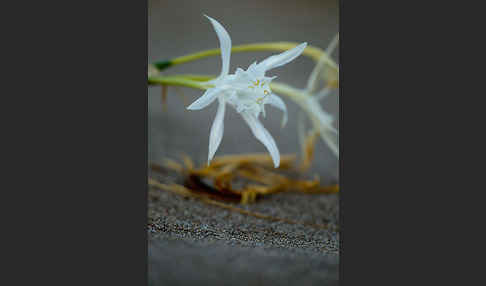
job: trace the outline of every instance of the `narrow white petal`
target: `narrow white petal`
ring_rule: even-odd
[[[314,93],[318,88],[319,81],[318,78],[325,68],[325,59],[324,61],[325,56],[322,56],[319,60],[318,62],[311,73],[308,80],[307,85],[306,91],[310,93]]]
[[[313,125],[316,130],[319,130],[321,139],[326,143],[336,156],[339,157],[339,143],[338,141],[339,137],[339,133],[332,124],[334,118],[328,113],[322,109],[318,101],[314,98],[308,98],[307,103],[304,107],[311,114],[311,118],[313,122]]]
[[[331,93],[331,89],[327,87],[326,87],[317,94],[316,97],[317,100],[320,100],[326,97]]]
[[[265,70],[261,68],[262,66],[258,64],[256,63],[258,62],[253,62],[247,69],[248,73],[252,75],[254,77],[259,79],[260,78],[264,76]]]
[[[267,103],[281,110],[282,110],[283,114],[282,122],[281,124],[282,128],[285,126],[288,120],[288,114],[286,106],[283,100],[278,96],[274,94],[270,94]]]
[[[267,71],[274,68],[284,65],[288,63],[296,58],[303,52],[307,45],[307,43],[303,43],[295,47],[280,54],[271,56],[264,60],[259,64],[258,65],[259,69],[262,69],[263,71]]]
[[[199,98],[190,105],[186,109],[193,110],[198,110],[203,108],[207,106],[217,99],[218,94],[223,91],[223,88],[215,87],[217,88],[211,88],[205,91],[205,93]]]
[[[280,161],[280,156],[279,151],[275,142],[273,138],[270,134],[256,117],[251,114],[247,112],[242,112],[241,114],[244,119],[249,126],[252,132],[257,139],[262,142],[269,152],[271,156],[274,163],[275,168],[279,167]]]
[[[333,53],[337,46],[339,42],[339,34],[336,34],[336,35],[333,39],[329,45],[326,49],[326,52],[328,56],[331,56],[332,52]]]
[[[208,164],[209,164],[218,148],[221,142],[223,134],[224,128],[224,120],[225,108],[226,104],[223,99],[220,99],[216,115],[211,128],[209,141]]]
[[[333,118],[330,114],[323,110],[317,99],[313,95],[312,97],[308,97],[307,100],[305,107],[312,115],[312,116],[316,117],[320,124],[322,125],[326,125],[331,126],[333,119]]]
[[[232,44],[231,43],[231,39],[228,33],[225,29],[219,22],[212,18],[206,15],[205,15],[211,22],[218,37],[220,44],[222,63],[222,70],[220,76],[221,77],[227,75],[229,72],[230,61],[231,49]]]
[[[339,158],[339,135],[338,131],[333,128],[331,129],[323,128],[320,133],[320,135],[321,139],[325,142],[334,154]]]
[[[333,39],[329,45],[325,52],[321,57],[313,70],[309,78],[307,86],[307,92],[314,93],[318,87],[318,78],[321,73],[323,75],[329,72],[329,65],[332,60],[330,57],[332,53],[336,48],[339,41],[339,33]]]
[[[240,77],[245,74],[245,71],[243,69],[239,68],[237,68],[235,74],[237,77]]]

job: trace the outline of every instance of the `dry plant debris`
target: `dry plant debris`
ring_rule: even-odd
[[[232,211],[262,219],[273,221],[279,221],[291,224],[299,224],[315,228],[332,230],[333,231],[339,231],[338,227],[333,227],[328,225],[322,224],[316,224],[296,221],[288,219],[271,216],[256,212],[253,212],[211,199],[207,196],[200,194],[196,193],[190,189],[178,184],[164,184],[159,182],[152,178],[148,178],[148,184],[153,187],[163,190],[171,192],[185,197],[190,197],[198,199],[208,204],[213,205]]]
[[[223,202],[229,202],[245,204],[253,203],[260,197],[281,192],[288,192],[292,191],[307,194],[331,194],[339,192],[339,185],[321,186],[318,176],[313,180],[303,180],[296,178],[309,169],[312,163],[314,144],[318,132],[311,132],[305,140],[302,152],[303,156],[299,165],[295,166],[296,155],[282,155],[279,169],[274,169],[272,158],[266,154],[254,154],[228,155],[216,157],[212,160],[211,164],[197,168],[191,158],[186,155],[182,156],[182,164],[170,159],[166,159],[163,166],[153,163],[149,164],[152,171],[164,173],[169,169],[183,176],[184,185],[176,184],[163,184],[153,178],[149,178],[148,184],[153,187],[187,197],[199,199],[206,203],[244,214],[267,220],[284,222],[292,224],[301,224],[317,228],[330,229],[327,225],[304,223],[282,218],[274,217],[236,207]],[[243,186],[239,189],[235,186],[243,182]],[[212,187],[207,181],[212,181]]]
[[[288,192],[292,191],[309,194],[330,194],[339,192],[339,185],[321,186],[318,176],[312,180],[302,180],[295,177],[307,170],[311,164],[315,134],[312,134],[306,142],[303,159],[299,167],[293,168],[296,155],[282,155],[280,168],[274,170],[272,159],[268,154],[255,154],[229,155],[217,157],[209,165],[196,168],[194,163],[189,156],[183,156],[182,164],[170,159],[166,160],[163,167],[152,162],[151,169],[155,171],[160,171],[166,168],[181,174],[184,179],[184,186],[189,192],[215,200],[234,202],[245,204],[253,203],[262,196],[283,192]]]

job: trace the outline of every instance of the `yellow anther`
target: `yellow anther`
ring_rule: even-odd
[[[267,95],[269,94],[268,90],[264,90],[264,94]]]
[[[253,86],[249,86],[249,88],[255,88]]]
[[[256,86],[258,86],[260,82],[258,79],[255,84],[254,82],[255,87]]]

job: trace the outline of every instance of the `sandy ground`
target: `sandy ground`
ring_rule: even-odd
[[[336,256],[311,256],[286,250],[272,250],[261,248],[232,247],[221,243],[189,243],[185,241],[165,239],[156,241],[150,244],[149,285],[338,285],[338,268]]]
[[[150,189],[148,198],[149,276],[150,285],[338,285],[339,235],[335,232],[302,225],[268,221],[233,212],[192,199],[187,199],[156,189]],[[187,0],[149,0],[149,62],[176,57],[197,51],[218,47],[217,38],[211,26],[202,15],[204,13],[219,20],[230,33],[234,45],[256,42],[281,41],[306,42],[324,49],[338,31],[338,1],[312,0],[247,1],[223,0],[192,1]],[[209,131],[216,111],[216,103],[202,110],[190,112],[184,108],[203,93],[198,90],[169,87],[164,110],[161,103],[161,87],[149,87],[148,99],[149,161],[161,163],[164,158],[178,158],[179,154],[186,153],[199,164],[207,159]],[[308,195],[285,193],[268,197],[244,208],[265,214],[307,223],[338,225],[338,195]],[[266,152],[262,144],[253,137],[248,127],[234,110],[227,108],[223,140],[216,155],[252,152]],[[281,113],[269,107],[263,123],[275,139],[281,154],[296,153],[299,149],[296,128],[297,105],[283,98],[289,111],[289,122],[284,129],[280,128]],[[276,69],[268,75],[278,75],[277,81],[282,81],[300,88],[304,87],[315,64],[309,59],[302,57],[283,68]],[[321,141],[316,145],[314,166],[308,175],[318,174],[322,180],[330,184],[338,181],[338,161]],[[220,57],[216,57],[174,67],[163,74],[191,73],[198,74],[218,74],[221,67]],[[259,61],[272,54],[271,52],[233,54],[231,58],[231,72],[238,67],[246,68],[255,60]],[[326,110],[337,117],[338,103],[337,96],[331,96],[322,102]],[[152,173],[159,181],[166,183],[180,180],[176,175],[169,173],[161,176]]]
[[[339,236],[338,232],[303,225],[269,221],[234,212],[204,203],[196,199],[187,198],[151,187],[149,191],[149,222],[148,226],[149,240],[149,277],[150,285],[309,285],[337,285],[339,256]],[[289,193],[283,193],[263,198],[254,204],[245,206],[235,205],[239,207],[273,216],[301,222],[334,226],[338,224],[338,195],[308,195]],[[154,178],[166,182],[179,182],[177,176],[160,176],[151,173]]]

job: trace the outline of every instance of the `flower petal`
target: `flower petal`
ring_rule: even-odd
[[[325,74],[325,70],[328,68],[325,61],[325,56],[322,56],[312,71],[307,83],[307,86],[306,91],[310,93],[315,93],[318,89],[321,77]]]
[[[332,126],[333,118],[330,114],[323,110],[316,97],[314,96],[310,97],[310,96],[306,98],[306,109],[315,117],[316,117],[320,124],[323,125]]]
[[[320,134],[321,139],[326,143],[334,154],[339,158],[339,134],[337,130],[333,128],[327,128],[325,127],[321,129]]]
[[[339,42],[339,33],[333,39],[327,48],[325,52],[321,57],[312,72],[308,80],[307,89],[308,92],[312,93],[316,92],[318,87],[319,81],[318,77],[324,77],[328,81],[332,79],[329,75],[330,71],[331,73],[330,66],[330,62],[333,62],[330,56],[337,46]],[[331,66],[335,67],[335,63]]]
[[[230,61],[231,49],[232,44],[231,43],[231,39],[228,33],[225,29],[219,22],[212,18],[206,15],[205,15],[211,22],[220,42],[221,55],[222,59],[222,70],[220,76],[221,77],[227,75],[229,72]]]
[[[280,161],[280,156],[279,151],[275,142],[273,138],[270,134],[256,117],[251,114],[247,112],[242,112],[241,114],[243,118],[249,126],[252,132],[257,139],[262,142],[269,152],[271,156],[274,163],[275,168],[279,167]]]
[[[329,57],[333,53],[339,43],[339,33],[335,35],[335,36],[332,40],[328,47],[326,49],[326,53]]]
[[[321,139],[326,143],[336,156],[339,157],[339,143],[338,141],[339,137],[339,133],[332,124],[334,119],[330,114],[323,110],[316,98],[315,96],[307,98],[306,106],[302,106],[311,114],[311,120],[312,118],[314,129],[319,130]]]
[[[199,98],[186,108],[192,110],[198,110],[203,108],[207,106],[212,103],[216,99],[218,94],[224,90],[224,88],[218,87],[214,88],[211,88],[205,91],[205,93]]]
[[[223,99],[219,99],[219,103],[216,115],[211,128],[209,141],[208,164],[209,164],[213,157],[221,142],[223,134],[224,128],[224,120],[225,108],[226,104]]]
[[[296,58],[303,52],[307,45],[307,43],[303,43],[291,49],[286,51],[280,54],[271,56],[264,60],[259,64],[258,63],[258,68],[266,72],[267,71],[274,68],[284,65],[288,63]]]
[[[283,100],[278,96],[274,94],[271,94],[269,95],[267,103],[283,111],[283,116],[281,125],[282,129],[286,124],[288,120],[288,114],[286,106]]]
[[[319,92],[319,93],[315,95],[317,100],[320,100],[326,97],[330,94],[332,90],[330,88],[326,87],[324,89]]]

